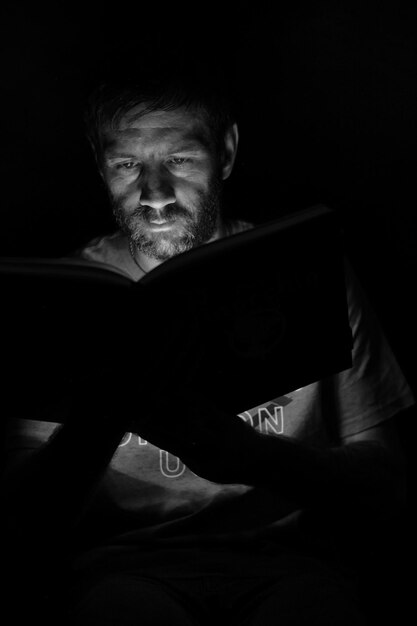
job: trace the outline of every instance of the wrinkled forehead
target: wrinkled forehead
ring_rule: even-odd
[[[119,126],[121,130],[133,126],[145,128],[186,127],[190,125],[205,125],[205,120],[202,113],[190,108],[182,107],[169,110],[160,110],[148,111],[146,103],[134,107],[124,115],[120,121]]]
[[[210,147],[212,143],[208,125],[202,113],[190,110],[183,107],[167,111],[161,110],[147,111],[145,104],[133,108],[112,124],[103,129],[103,146],[105,150],[111,144],[127,140],[160,141],[183,141],[194,142],[206,148]]]

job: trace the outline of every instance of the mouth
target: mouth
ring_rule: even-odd
[[[152,224],[157,225],[162,225],[166,224],[170,222],[170,220],[161,218],[156,218],[158,219],[151,219],[148,221]]]
[[[149,231],[155,232],[159,232],[168,231],[173,229],[177,227],[179,223],[179,219],[175,217],[174,218],[156,218],[147,220],[147,227]]]
[[[172,230],[175,226],[175,222],[170,221],[172,222],[163,222],[159,223],[153,222],[149,222],[148,227],[148,229],[154,232],[158,232]]]
[[[150,216],[145,220],[148,229],[154,232],[158,232],[171,230],[180,226],[180,224],[182,221],[182,216],[173,214],[168,216]]]

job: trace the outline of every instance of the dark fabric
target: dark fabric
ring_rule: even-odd
[[[279,567],[280,572],[272,577],[243,577],[236,579],[219,575],[178,579],[160,579],[144,577],[133,572],[109,575],[85,582],[83,586],[76,586],[61,604],[59,620],[66,614],[66,623],[70,626],[123,626],[168,624],[197,625],[220,624],[248,626],[290,625],[351,626],[367,624],[360,612],[354,587],[351,581],[318,560],[297,555],[287,555],[281,559]]]

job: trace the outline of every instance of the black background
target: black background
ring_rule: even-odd
[[[54,4],[10,3],[2,8],[2,150],[3,158],[1,256],[61,256],[84,244],[92,237],[113,228],[106,197],[83,133],[82,114],[84,97],[98,69],[110,57],[117,56],[122,42],[138,40],[157,55],[162,43],[167,65],[176,63],[177,54],[205,54],[227,71],[239,106],[240,146],[237,165],[227,188],[228,211],[259,223],[279,214],[322,202],[338,210],[344,226],[346,250],[369,295],[413,389],[417,391],[417,377],[415,364],[417,259],[415,130],[416,91],[415,74],[416,2],[293,1],[285,8],[276,3],[249,9],[240,3],[227,11],[225,2],[171,5],[168,11],[162,2],[150,8],[140,3]],[[398,593],[391,600],[394,612],[404,597],[402,586],[408,586],[403,576],[386,585]],[[414,427],[410,421],[401,432],[411,461]],[[124,72],[140,61],[135,55],[122,54],[117,58]],[[409,548],[403,538],[401,546],[404,558]]]
[[[259,223],[280,213],[322,202],[337,209],[343,219],[347,252],[369,293],[412,386],[417,385],[414,365],[416,308],[414,295],[417,271],[415,165],[415,58],[416,12],[413,2],[309,2],[304,0],[283,8],[271,2],[270,7],[225,9],[225,4],[196,4],[149,8],[139,3],[43,5],[16,3],[3,6],[2,63],[3,103],[3,203],[0,255],[53,257],[67,254],[94,236],[113,228],[106,197],[83,133],[82,112],[84,97],[99,68],[115,55],[124,72],[140,61],[134,54],[118,54],[122,42],[137,41],[175,65],[178,54],[205,54],[230,73],[230,81],[239,105],[240,149],[237,165],[227,188],[229,212]]]

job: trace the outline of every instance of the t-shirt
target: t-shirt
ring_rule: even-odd
[[[262,554],[271,555],[271,541],[282,547],[296,527],[301,513],[292,503],[282,499],[279,491],[239,484],[218,484],[201,478],[188,469],[180,459],[132,433],[126,433],[117,449],[80,526],[80,543],[90,548],[79,556],[78,567],[105,567],[106,563],[118,561],[121,567],[133,566],[160,573],[162,567],[166,575],[180,575],[201,570],[218,572],[218,555],[226,549],[236,555],[235,559],[222,560],[224,573],[225,562],[237,572],[255,572],[260,563],[265,574],[265,563]],[[334,376],[275,398],[265,398],[265,403],[257,407],[250,407],[238,416],[257,430],[268,436],[284,435],[315,446],[337,445],[347,436],[360,432],[387,420],[415,402],[411,391],[356,278],[347,263],[346,276],[349,316],[353,337],[353,367]],[[134,280],[140,280],[141,272],[130,255],[127,237],[118,230],[113,234],[95,239],[80,252],[82,258],[106,263],[129,273]],[[47,440],[57,424],[21,419],[16,426],[16,436],[10,442],[11,447],[36,447]],[[250,227],[246,222],[234,222],[225,226],[221,236],[226,236]]]

